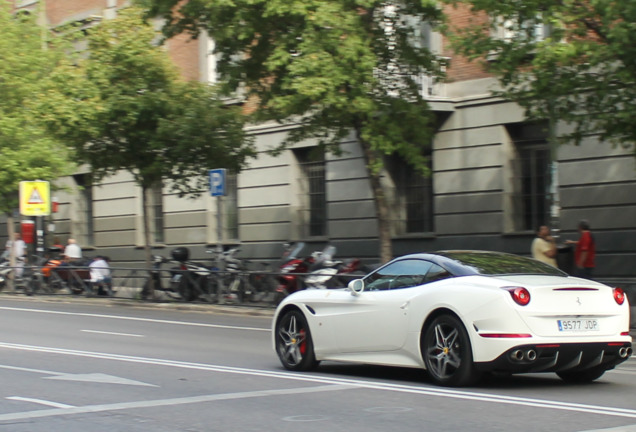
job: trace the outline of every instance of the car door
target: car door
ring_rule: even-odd
[[[330,320],[331,334],[336,338],[339,350],[344,353],[389,351],[401,348],[406,340],[410,309],[410,299],[416,295],[424,280],[431,263],[420,259],[406,259],[393,262],[369,275],[365,279],[365,290],[355,297],[351,295],[342,304],[342,313],[333,315]]]

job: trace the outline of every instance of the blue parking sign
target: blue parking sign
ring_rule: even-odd
[[[226,196],[226,169],[222,168],[220,169],[215,169],[209,170],[209,181],[211,196]]]

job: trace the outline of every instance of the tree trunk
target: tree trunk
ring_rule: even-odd
[[[357,128],[356,133],[357,139],[361,146],[364,154],[371,186],[373,194],[378,226],[380,249],[380,259],[383,264],[393,259],[392,242],[390,230],[390,214],[385,193],[380,180],[380,173],[375,173],[371,167],[376,166],[376,162],[381,158],[371,147],[369,143],[362,139],[360,132]]]
[[[155,291],[154,280],[152,276],[152,262],[151,239],[150,224],[149,217],[150,217],[148,209],[148,196],[149,188],[142,186],[142,211],[144,239],[145,262],[145,266],[148,270],[148,286],[147,297],[150,299],[155,299]]]
[[[7,227],[8,241],[11,241],[13,246],[15,229],[14,231],[14,219],[12,215],[8,213],[7,218]],[[12,292],[15,288],[15,271],[11,271],[7,276],[7,280],[6,281],[8,290]],[[9,265],[15,269],[16,263],[16,258],[14,254],[14,249],[15,248],[11,247],[9,257]]]

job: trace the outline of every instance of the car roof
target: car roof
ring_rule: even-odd
[[[514,274],[527,273],[524,271],[515,272],[503,271],[500,273],[495,272],[485,273],[478,268],[463,261],[467,256],[476,257],[495,260],[502,259],[525,261],[529,263],[533,263],[537,266],[542,267],[546,270],[538,273],[565,276],[564,272],[550,266],[528,258],[513,254],[495,251],[473,250],[441,250],[441,251],[410,254],[398,257],[390,262],[405,259],[423,259],[434,263],[446,269],[452,274],[456,276],[465,275],[492,274]]]

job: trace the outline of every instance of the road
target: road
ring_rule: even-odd
[[[590,431],[595,430],[636,431],[636,357],[604,375],[598,382],[585,385],[566,385],[553,374],[492,378],[468,389],[448,389],[431,386],[425,372],[417,370],[325,363],[313,373],[302,374],[283,371],[270,346],[270,316],[213,313],[156,306],[148,308],[131,307],[99,299],[88,301],[30,299],[2,295],[0,305],[0,431],[22,432],[203,431],[368,431]]]

